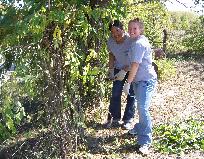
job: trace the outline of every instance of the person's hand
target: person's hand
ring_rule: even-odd
[[[127,72],[123,70],[120,70],[115,76],[115,80],[123,81],[122,80],[124,79]]]
[[[122,69],[126,71],[126,72],[130,71],[130,67],[127,65],[122,68]]]
[[[123,89],[124,92],[127,96],[129,94],[130,86],[130,82],[129,84],[128,82],[124,84]]]
[[[115,76],[114,78],[114,67],[113,69],[109,69],[108,72],[108,77],[110,80],[114,80]]]

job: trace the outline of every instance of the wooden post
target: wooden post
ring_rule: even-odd
[[[166,52],[166,48],[167,34],[167,30],[165,28],[163,31],[164,36],[163,37],[163,51]]]

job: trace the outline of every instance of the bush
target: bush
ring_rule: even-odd
[[[199,20],[198,21],[193,23],[190,29],[186,31],[186,35],[182,42],[183,42],[183,45],[190,51],[195,51],[202,54],[204,53],[204,33],[203,35],[204,28],[203,30],[204,22],[204,16],[201,16]]]
[[[192,118],[190,118],[190,119],[180,122],[171,123],[171,124],[160,125],[154,129],[155,134],[158,138],[155,142],[154,144],[156,148],[157,149],[162,152],[171,153],[181,154],[188,151],[193,149],[198,150],[204,150],[204,131],[203,133],[204,127],[204,121],[196,120]]]
[[[154,61],[158,67],[158,79],[164,81],[162,80],[167,80],[175,76],[176,74],[176,69],[174,65],[174,61],[166,59],[159,59]]]
[[[5,81],[1,81],[2,83],[2,85],[0,87],[1,90],[0,95],[1,99],[0,97],[0,141],[8,138],[12,135],[16,134],[16,127],[18,126],[25,115],[24,107],[22,105],[20,101],[19,94],[21,94],[19,87],[19,82],[16,80],[11,76],[9,80]]]

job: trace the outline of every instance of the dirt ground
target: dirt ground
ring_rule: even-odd
[[[202,57],[195,60],[181,61],[176,62],[177,75],[173,79],[161,82],[158,83],[156,92],[153,98],[150,110],[154,125],[165,124],[174,121],[187,119],[192,116],[200,120],[204,120],[204,58]],[[87,159],[85,158],[92,159],[204,159],[204,152],[198,151],[192,151],[187,154],[180,155],[172,154],[163,154],[155,150],[153,146],[151,148],[151,153],[147,156],[142,156],[137,150],[135,143],[135,137],[128,134],[127,131],[120,128],[112,129],[104,129],[102,125],[106,118],[108,103],[102,103],[101,107],[93,109],[88,113],[94,115],[90,117],[93,119],[87,124],[87,128],[85,130],[85,142],[87,147],[82,150],[84,151],[78,151],[74,154],[70,154],[67,158],[78,159],[78,158]],[[42,158],[38,156],[46,152],[43,145],[38,147],[43,139],[34,137],[33,139],[24,140],[18,144],[8,145],[8,152],[12,158],[20,159],[27,158]],[[123,96],[123,109],[125,105],[125,96]],[[137,115],[135,117],[135,123],[138,119]],[[0,158],[1,159],[1,153]]]

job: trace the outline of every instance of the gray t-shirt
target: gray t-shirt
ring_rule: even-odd
[[[134,62],[139,63],[138,71],[137,72],[135,77],[134,82],[143,81],[147,81],[151,79],[156,79],[157,77],[156,73],[153,66],[152,65],[152,53],[151,46],[147,38],[143,35],[141,35],[135,40],[133,40],[129,51],[128,55],[131,61],[131,63]]]
[[[122,69],[126,66],[129,66],[130,68],[130,60],[128,55],[129,49],[131,45],[131,42],[128,36],[129,35],[125,35],[125,37],[123,38],[125,38],[124,42],[119,44],[115,42],[115,40],[110,36],[107,43],[108,49],[114,56],[115,58],[114,67],[118,69]]]

